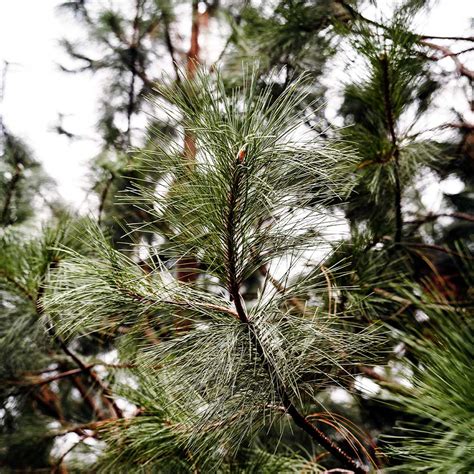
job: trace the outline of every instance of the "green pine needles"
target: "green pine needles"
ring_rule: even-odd
[[[408,364],[413,373],[411,380],[413,386],[410,392],[393,397],[393,401],[409,415],[408,420],[400,423],[394,436],[387,437],[390,442],[390,454],[401,463],[391,470],[397,472],[462,473],[472,472],[474,468],[474,435],[473,431],[474,403],[472,396],[472,389],[474,382],[472,367],[474,336],[472,317],[472,304],[470,300],[457,302],[450,299],[447,289],[444,296],[433,284],[429,292],[420,293],[420,297],[410,296],[409,292],[405,292],[405,296],[411,299],[417,311],[422,311],[425,319],[424,324],[418,324],[413,328],[405,330],[402,336],[407,348],[418,363]],[[474,271],[472,260],[466,250],[459,246],[459,250],[465,253],[459,264],[460,273],[466,280],[467,287],[472,288]]]
[[[88,240],[93,242],[93,259],[71,251],[68,260],[59,266],[45,304],[60,337],[95,331],[121,332],[120,359],[130,367],[125,373],[135,388],[116,389],[138,408],[138,416],[105,424],[100,428],[109,444],[101,465],[106,472],[131,469],[131,465],[165,466],[178,470],[232,470],[231,466],[252,456],[264,462],[286,463],[280,455],[259,456],[259,438],[278,423],[293,424],[353,472],[366,472],[369,460],[355,448],[342,448],[321,429],[323,425],[307,418],[308,410],[324,411],[316,395],[330,384],[344,384],[351,378],[356,366],[371,356],[379,340],[373,329],[346,325],[344,317],[324,305],[327,289],[317,277],[299,278],[293,288],[289,276],[280,281],[270,275],[269,269],[285,266],[286,273],[303,269],[304,258],[325,244],[320,231],[328,226],[326,203],[348,190],[346,169],[353,166],[353,158],[341,144],[324,142],[303,127],[298,106],[307,96],[303,77],[276,97],[249,72],[242,88],[228,92],[224,78],[201,71],[194,80],[158,92],[168,100],[167,113],[175,120],[182,139],[185,131],[195,137],[198,152],[195,161],[183,160],[180,137],[172,144],[163,139],[158,151],[148,152],[148,167],[159,170],[163,179],[153,191],[147,184],[136,197],[136,204],[154,216],[157,227],[166,229],[160,256],[150,247],[147,268],[110,247],[98,230],[91,229]],[[194,286],[176,280],[166,265],[183,257],[194,264],[189,270],[200,274]],[[242,298],[247,280],[258,271],[267,275],[255,302],[251,306]],[[304,311],[295,311],[294,302],[303,295],[312,295],[310,302],[299,302]],[[316,462],[308,461],[308,472],[319,469]]]

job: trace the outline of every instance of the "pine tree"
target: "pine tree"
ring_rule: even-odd
[[[21,224],[33,215],[39,203],[37,198],[45,186],[52,183],[33,156],[33,153],[25,142],[10,132],[4,122],[4,118],[0,113],[0,227],[5,227],[15,224]],[[8,74],[9,63],[5,61],[2,70],[2,81],[0,85],[0,104],[3,104]]]
[[[57,271],[55,287],[45,303],[60,336],[127,326],[126,342],[119,355],[126,364],[133,364],[140,384],[134,396],[145,403],[137,417],[104,427],[111,447],[104,469],[119,470],[122,462],[140,464],[148,458],[159,462],[189,450],[189,468],[214,469],[248,445],[265,426],[291,420],[310,437],[333,455],[339,463],[365,473],[364,452],[342,449],[305,415],[305,411],[319,405],[317,395],[326,385],[351,376],[347,368],[358,364],[374,349],[377,339],[372,330],[347,331],[336,314],[306,304],[303,317],[285,309],[288,300],[311,291],[315,296],[326,291],[319,275],[277,288],[269,288],[268,278],[252,308],[246,307],[240,289],[246,278],[276,259],[302,260],[297,256],[322,244],[315,231],[323,206],[335,194],[345,192],[344,168],[351,158],[339,144],[318,145],[316,136],[294,142],[299,118],[294,111],[306,95],[299,82],[272,101],[271,89],[259,92],[255,75],[248,76],[245,87],[227,97],[223,79],[211,81],[205,73],[197,78],[182,82],[180,88],[161,93],[181,111],[185,129],[194,132],[199,152],[194,167],[183,161],[179,147],[164,148],[149,157],[149,166],[162,168],[172,187],[160,198],[153,198],[145,187],[139,202],[175,230],[166,249],[171,259],[187,254],[204,265],[207,289],[168,279],[167,271],[159,265],[149,274],[108,246],[99,235],[89,239],[98,243],[92,253],[102,257],[88,261],[77,253]],[[143,440],[143,429],[163,434],[164,439]],[[178,321],[185,318],[191,322],[184,332]],[[315,179],[325,184],[316,192],[312,186]],[[167,447],[166,439],[171,437],[172,447]],[[144,442],[143,450],[135,446]]]
[[[432,4],[423,0],[399,2],[388,16],[367,17],[362,2],[337,0],[279,1],[260,7],[254,3],[188,2],[190,47],[180,45],[178,3],[143,0],[124,2],[125,9],[81,0],[64,4],[85,26],[84,47],[66,40],[63,45],[80,68],[108,78],[99,127],[104,151],[94,161],[91,172],[99,199],[98,219],[56,216],[32,238],[16,225],[34,214],[31,197],[41,188],[32,171],[40,169],[25,146],[4,129],[1,196],[6,210],[1,237],[0,274],[0,315],[1,391],[0,465],[7,470],[77,472],[470,472],[474,463],[470,363],[472,356],[472,270],[471,125],[461,114],[431,130],[435,99],[446,91],[446,76],[437,61],[448,57],[456,67],[449,86],[470,87],[474,74],[465,64],[472,38],[424,37],[411,22]],[[465,184],[461,193],[446,196],[442,211],[432,215],[422,202],[421,175],[443,178],[455,176]],[[205,64],[200,34],[210,17],[229,24],[231,35],[223,41],[218,65]],[[334,100],[327,77],[341,71],[340,102]],[[344,128],[334,127],[321,100],[325,95]],[[143,110],[156,116],[145,130],[136,128]],[[446,40],[467,45],[465,49],[446,46]],[[166,57],[165,77],[156,66]],[[341,221],[346,222],[348,231],[341,234]]]

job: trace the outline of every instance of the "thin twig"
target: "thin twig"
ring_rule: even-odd
[[[175,49],[172,42],[170,31],[170,24],[169,19],[167,14],[163,14],[162,18],[163,18],[164,29],[165,41],[166,46],[171,59],[175,74],[175,79],[177,84],[180,84],[181,81],[179,68],[175,52]]]
[[[470,79],[471,81],[474,80],[474,71],[466,67],[459,59],[457,53],[452,52],[449,48],[424,40],[420,43],[432,49],[434,49],[443,53],[443,57],[450,57],[453,61],[456,67],[457,72],[462,75]]]
[[[432,35],[434,36],[426,35],[420,35],[420,38],[424,40],[427,39],[437,39],[444,40],[463,41],[474,42],[474,36],[462,37],[464,36],[440,36]]]
[[[445,213],[429,214],[419,219],[404,222],[407,224],[414,225],[419,225],[436,220],[442,217],[450,217],[470,222],[474,222],[474,215],[468,213],[460,212],[454,212],[450,213]]]
[[[259,270],[262,276],[272,283],[275,288],[280,294],[285,295],[287,292],[286,288],[274,277],[270,273],[266,265],[262,265]],[[288,298],[288,302],[296,308],[300,312],[304,315],[306,311],[306,307],[305,303],[293,295],[292,297]]]

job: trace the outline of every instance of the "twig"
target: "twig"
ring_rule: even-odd
[[[106,417],[102,409],[99,407],[94,398],[89,387],[87,389],[84,385],[80,377],[76,375],[72,377],[72,382],[75,386],[84,400],[89,406],[94,414],[100,419],[104,419]]]
[[[164,27],[165,43],[172,62],[172,66],[173,66],[176,78],[176,83],[179,84],[181,83],[180,73],[175,53],[175,49],[173,45],[170,33],[170,24],[168,14],[163,14],[162,16]]]
[[[55,464],[55,466],[53,472],[59,472],[57,473],[64,472],[64,471],[61,466],[66,456],[71,452],[81,443],[86,439],[93,436],[90,434],[84,434],[80,436],[79,440],[67,449],[60,457]]]
[[[458,58],[458,54],[453,52],[448,48],[444,46],[438,45],[428,41],[424,40],[420,43],[432,49],[434,49],[443,53],[443,57],[450,57],[453,61],[456,67],[457,72],[462,75],[470,79],[471,81],[474,80],[474,71],[467,68]]]
[[[408,388],[396,383],[389,380],[375,371],[372,367],[370,367],[359,365],[358,370],[364,375],[377,382],[380,386],[389,390],[396,393],[403,394],[409,394],[412,392]]]
[[[460,253],[442,246],[440,245],[423,243],[419,243],[403,242],[403,245],[414,248],[424,248],[429,249],[448,254],[449,255],[455,256],[469,260],[474,260],[474,257]]]
[[[38,386],[48,384],[55,381],[65,378],[77,375],[84,372],[84,369],[80,368],[76,368],[63,372],[57,374],[49,377],[43,378],[36,376],[37,377],[32,377],[28,381],[28,375],[26,376],[26,380],[14,381],[7,382],[15,385]],[[95,365],[93,364],[87,366],[87,370]]]
[[[262,265],[259,270],[262,276],[263,276],[269,281],[270,281],[275,288],[280,294],[285,295],[287,291],[285,287],[274,277],[270,273],[266,265]],[[300,300],[296,297],[293,296],[288,299],[289,304],[290,303],[304,315],[306,311],[306,307],[305,303]]]
[[[434,36],[426,35],[419,35],[421,39],[425,40],[426,39],[435,39],[446,40],[461,41],[465,41],[474,42],[474,36],[462,37],[464,36],[440,36],[432,35]]]
[[[404,222],[407,224],[416,225],[421,225],[425,223],[430,222],[442,217],[451,217],[470,222],[474,222],[474,215],[462,212],[454,212],[450,213],[445,213],[429,214],[419,219]]]

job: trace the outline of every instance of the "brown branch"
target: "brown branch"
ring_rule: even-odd
[[[198,9],[199,1],[197,0],[192,0],[192,19],[191,32],[190,47],[187,54],[187,68],[186,70],[188,79],[193,79],[195,75],[199,61],[200,48],[199,46],[200,24],[200,20],[201,16]]]
[[[425,308],[444,309],[451,310],[454,308],[472,307],[473,305],[471,301],[455,301],[448,303],[424,303]],[[373,292],[390,300],[405,305],[410,306],[414,304],[414,302],[408,299],[404,298],[385,290],[381,288],[374,288]]]
[[[455,65],[457,72],[461,75],[466,77],[472,81],[474,78],[474,71],[469,69],[460,61],[458,57],[458,53],[454,53],[448,48],[444,46],[438,45],[428,41],[424,40],[420,43],[432,49],[439,51],[443,53],[442,57],[436,59],[441,59],[446,57],[450,57],[453,61]]]
[[[422,40],[431,39],[449,40],[458,41],[465,41],[474,42],[474,36],[465,37],[459,36],[439,36],[433,35],[435,36],[423,35],[419,35]]]
[[[80,374],[84,372],[84,369],[80,368],[76,368],[59,373],[46,378],[42,378],[38,376],[33,376],[26,374],[22,374],[26,377],[22,380],[15,381],[9,381],[6,383],[15,385],[36,386],[44,385],[61,379],[66,378]],[[87,366],[87,370],[95,365],[93,364]]]
[[[132,116],[136,109],[135,96],[135,85],[137,74],[137,63],[138,53],[140,46],[140,17],[142,10],[142,6],[143,0],[136,0],[135,5],[135,16],[133,22],[133,29],[131,41],[129,43],[130,59],[128,64],[131,76],[128,94],[128,100],[126,113],[127,119],[127,129],[126,134],[128,147],[131,143],[131,126]]]
[[[110,407],[113,413],[119,418],[123,417],[123,414],[121,410],[113,399],[110,389],[105,385],[103,383],[92,368],[87,366],[77,355],[72,352],[64,341],[56,333],[52,325],[50,325],[47,332],[58,345],[64,353],[74,361],[82,371],[86,372],[91,379],[102,389],[102,396],[104,403]],[[39,286],[35,301],[34,302],[37,313],[40,317],[44,315],[44,309],[42,300],[45,290],[45,285],[43,280]],[[52,260],[48,266],[48,271],[58,266],[58,260]],[[85,399],[89,404],[91,404],[89,400]],[[44,281],[46,275],[42,276]]]
[[[200,20],[201,16],[198,9],[199,0],[192,0],[192,17],[190,47],[187,53],[186,71],[187,79],[190,80],[194,79],[199,62],[200,46],[199,48]],[[196,281],[198,277],[199,262],[194,257],[184,256],[176,263],[176,276],[179,281],[190,284]],[[194,163],[197,151],[196,144],[196,138],[190,130],[185,129],[184,134],[184,148],[183,153],[184,159],[189,162],[191,168]],[[179,324],[179,329],[186,329],[188,324],[184,321]]]
[[[98,216],[98,225],[100,226],[102,221],[102,217],[105,206],[105,203],[109,193],[110,188],[112,185],[115,178],[115,174],[112,172],[110,172],[110,176],[106,182],[104,188],[101,193],[99,201]]]
[[[174,47],[172,41],[170,31],[170,23],[169,19],[168,14],[163,14],[164,33],[165,39],[165,44],[171,59],[175,74],[177,84],[179,85],[181,81],[179,69]]]
[[[358,369],[362,374],[375,381],[383,388],[385,388],[393,392],[406,395],[411,393],[410,389],[401,385],[391,381],[386,378],[375,371],[374,368],[360,365],[359,364]]]
[[[71,378],[73,383],[79,392],[84,401],[88,404],[94,414],[100,419],[105,419],[106,417],[102,410],[95,401],[93,396],[89,387],[85,387],[80,377],[76,375]]]
[[[77,425],[70,426],[60,430],[48,433],[47,437],[54,437],[63,436],[69,433],[76,433],[80,435],[85,434],[85,430],[96,431],[108,423],[115,422],[118,420],[112,418],[102,420],[98,421],[93,421],[88,423]]]
[[[474,223],[474,215],[468,213],[460,212],[454,212],[450,213],[445,213],[429,214],[419,219],[408,221],[406,221],[406,224],[415,225],[419,225],[436,220],[442,217],[450,217]]]
[[[80,436],[79,440],[67,449],[59,458],[56,462],[52,469],[52,474],[67,474],[67,469],[63,464],[63,462],[66,456],[70,453],[81,443],[86,439],[93,436],[94,435],[88,434],[84,434]]]
[[[30,392],[30,396],[32,397],[33,401],[37,403],[41,409],[41,411],[47,415],[55,418],[62,423],[64,423],[64,417],[60,401],[57,394],[53,392],[50,388],[46,386],[42,386],[38,390],[34,390]]]
[[[266,265],[262,265],[259,269],[260,274],[270,282],[280,294],[285,295],[287,292],[286,288],[274,277],[270,273]],[[288,302],[304,315],[306,312],[306,307],[305,303],[293,295],[292,297],[288,298]]]
[[[110,364],[99,362],[87,364],[85,369],[79,368],[71,369],[48,377],[42,378],[41,375],[59,370],[56,368],[33,372],[26,372],[21,375],[25,378],[22,380],[12,380],[5,382],[9,384],[24,386],[37,386],[46,384],[83,373],[84,371],[97,366],[102,366],[116,368],[132,368],[136,366],[133,364]]]
[[[440,56],[433,56],[428,59],[430,59],[434,61],[437,61],[446,58],[446,57],[459,56],[461,55],[469,52],[474,51],[474,47],[472,47],[456,52],[454,52],[446,53]]]
[[[403,245],[414,248],[422,248],[429,249],[448,254],[449,255],[455,256],[469,260],[474,260],[474,257],[460,253],[440,245],[423,243],[419,243],[403,242]]]
[[[433,132],[450,128],[457,129],[461,131],[469,131],[474,130],[474,124],[469,123],[464,121],[460,122],[452,122],[438,125],[438,126],[426,129],[413,134],[408,134],[403,138],[412,140],[418,137],[423,134]]]
[[[229,196],[226,230],[226,241],[225,254],[227,266],[227,284],[230,297],[234,304],[241,323],[245,325],[248,330],[250,338],[263,366],[273,383],[287,414],[291,416],[295,424],[309,435],[312,439],[346,465],[353,469],[355,473],[362,474],[367,472],[364,466],[356,459],[352,457],[332,440],[322,431],[307,420],[298,410],[291,400],[286,390],[284,382],[280,378],[266,355],[255,328],[249,319],[240,292],[240,280],[236,264],[235,243],[235,235],[236,229],[235,222],[238,218],[236,211],[236,205],[241,185],[241,164],[237,162],[234,168]]]
[[[94,382],[99,386],[103,394],[103,399],[106,404],[110,408],[117,418],[122,418],[123,414],[120,408],[118,407],[108,386],[105,385],[92,368],[88,366],[75,354],[69,349],[67,345],[58,335],[54,335],[54,337],[65,354],[69,356],[81,369],[87,373],[92,380]]]

